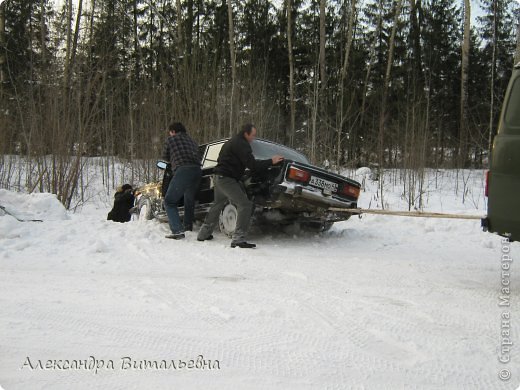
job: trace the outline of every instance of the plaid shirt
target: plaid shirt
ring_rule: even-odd
[[[201,159],[198,148],[198,144],[188,135],[185,133],[178,133],[174,136],[168,137],[165,143],[162,157],[166,161],[170,161],[172,166],[172,171],[175,171],[179,166],[188,165],[200,165]]]

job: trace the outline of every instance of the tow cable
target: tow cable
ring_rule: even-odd
[[[377,209],[368,209],[356,208],[352,209],[344,208],[329,208],[328,210],[330,211],[348,213],[355,215],[370,214],[380,215],[397,216],[407,217],[424,218],[433,218],[456,219],[477,220],[481,220],[486,219],[486,216],[474,215],[457,214],[443,213],[431,212],[409,211],[396,211]]]

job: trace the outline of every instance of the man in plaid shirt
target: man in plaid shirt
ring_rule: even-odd
[[[197,143],[188,135],[184,126],[179,122],[175,122],[169,126],[169,136],[164,146],[163,159],[170,162],[172,167],[172,171],[174,175],[169,184],[165,197],[165,208],[167,213],[172,234],[166,236],[166,238],[179,239],[185,238],[184,231],[192,231],[194,216],[195,196],[198,189],[201,177],[200,157]],[[181,224],[178,208],[183,198],[184,200],[184,219]]]

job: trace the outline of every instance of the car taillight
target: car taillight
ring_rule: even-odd
[[[287,174],[287,178],[298,182],[304,182],[304,183],[309,181],[311,176],[310,173],[304,170],[294,167],[290,167]]]
[[[360,188],[358,187],[347,184],[344,184],[341,190],[341,193],[344,195],[356,198],[358,198],[360,193]]]
[[[490,173],[489,169],[487,172],[486,170],[486,175],[485,192],[485,196],[488,197],[489,185],[489,181]]]

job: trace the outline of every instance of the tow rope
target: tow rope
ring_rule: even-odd
[[[486,218],[486,216],[474,215],[457,214],[443,213],[431,212],[409,211],[396,211],[376,209],[367,209],[357,208],[353,209],[341,208],[329,208],[328,211],[340,212],[344,212],[356,215],[369,214],[381,215],[396,216],[408,217],[423,218],[433,218],[456,219],[477,220],[481,220]]]

